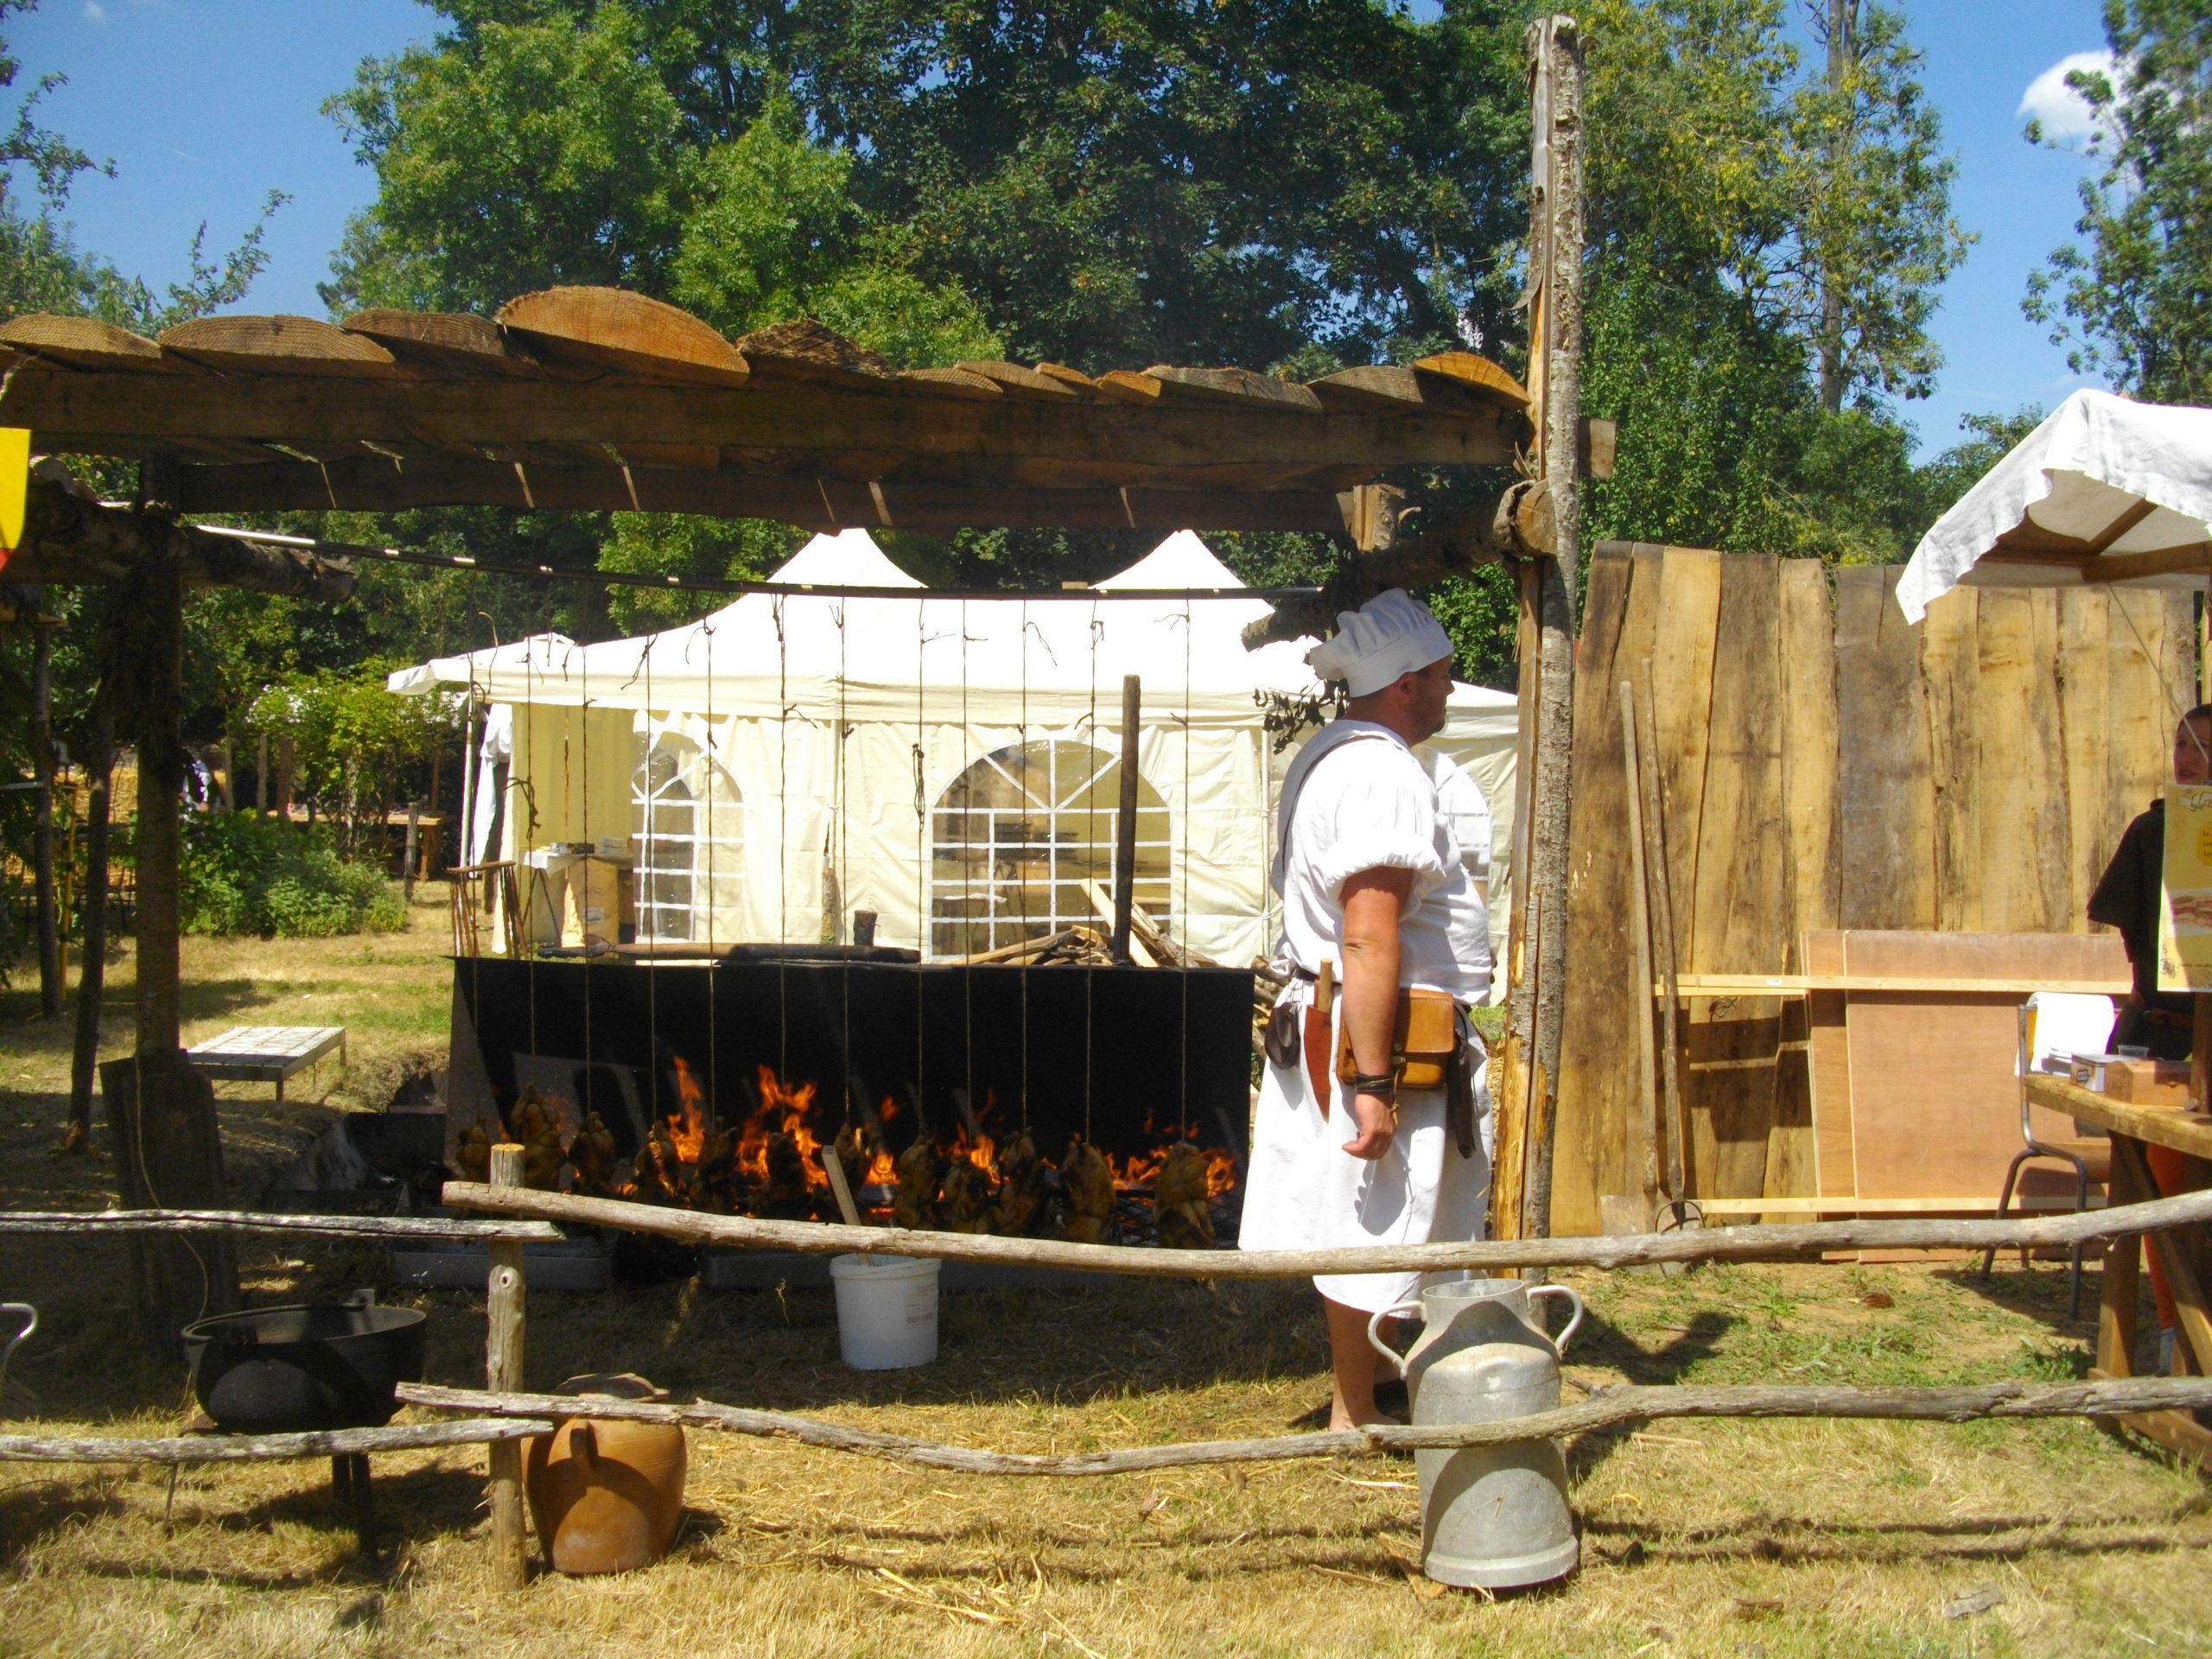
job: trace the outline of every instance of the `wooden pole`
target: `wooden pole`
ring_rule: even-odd
[[[1626,797],[1632,870],[1632,928],[1638,997],[1637,1048],[1640,1114],[1637,1136],[1645,1227],[1655,1212],[1660,1187],[1661,1128],[1653,1006],[1648,989],[1653,982],[1653,934],[1645,835],[1641,799],[1641,772],[1632,684],[1623,679],[1618,688],[1627,784]]]
[[[1680,996],[1669,869],[1658,766],[1658,737],[1651,689],[1651,664],[1648,658],[1643,661],[1638,697],[1644,741],[1638,748],[1647,866],[1659,969],[1663,990],[1661,1015],[1664,1039],[1661,1058],[1666,1118],[1667,1198],[1676,1204],[1686,1197],[1687,1157],[1680,1067]]]
[[[552,1192],[454,1181],[444,1184],[442,1202],[454,1208],[648,1233],[690,1243],[834,1254],[858,1252],[1002,1263],[1155,1278],[1267,1279],[1328,1274],[1431,1272],[1562,1266],[1618,1268],[1665,1262],[1815,1260],[1829,1251],[1900,1248],[1967,1249],[2037,1248],[2135,1234],[2212,1219],[2212,1188],[2141,1204],[1997,1220],[1852,1220],[1506,1241],[1469,1241],[1312,1250],[1183,1250],[1077,1243],[1055,1240],[732,1217]]]
[[[532,1419],[530,1414],[496,1414],[490,1418],[397,1425],[381,1427],[251,1435],[202,1434],[170,1438],[71,1438],[0,1434],[0,1462],[149,1463],[172,1465],[321,1458],[485,1443],[512,1446],[535,1434],[553,1432],[555,1421]]]
[[[420,800],[410,799],[408,804],[403,859],[403,891],[405,902],[411,906],[413,901],[419,836]]]
[[[341,1238],[556,1242],[564,1236],[556,1227],[541,1221],[474,1221],[445,1217],[320,1215],[304,1212],[135,1209],[89,1211],[0,1211],[0,1235],[53,1234],[77,1236],[153,1232],[234,1232]]]
[[[1576,591],[1579,581],[1579,412],[1581,264],[1583,254],[1580,51],[1574,20],[1555,14],[1531,23],[1526,38],[1531,79],[1533,123],[1530,259],[1530,383],[1537,432],[1539,474],[1548,486],[1554,519],[1554,556],[1538,558],[1522,589],[1525,636],[1534,633],[1539,661],[1533,675],[1523,661],[1521,718],[1535,723],[1526,893],[1520,899],[1541,924],[1528,935],[1517,965],[1534,982],[1516,1001],[1529,1070],[1521,1228],[1523,1237],[1548,1234],[1559,1065],[1564,1017]]]
[[[1139,770],[1138,760],[1141,694],[1141,677],[1131,674],[1123,679],[1122,741],[1114,875],[1111,953],[1116,962],[1128,963],[1135,861]]]
[[[1476,1423],[1402,1425],[1380,1422],[1344,1431],[1058,1453],[1012,1453],[925,1441],[807,1416],[698,1402],[682,1404],[594,1398],[592,1415],[774,1438],[968,1474],[1075,1478],[1145,1472],[1163,1468],[1504,1444],[1583,1434],[1644,1421],[1695,1418],[1797,1418],[1958,1421],[1982,1418],[2101,1417],[2212,1405],[2212,1379],[2175,1377],[2043,1383],[2008,1381],[1960,1387],[1620,1385],[1599,1389],[1580,1402],[1535,1414]],[[424,1407],[543,1420],[574,1411],[573,1397],[520,1395],[504,1395],[402,1382],[399,1398]]]
[[[141,465],[145,510],[137,513],[140,556],[116,589],[105,650],[115,672],[120,708],[137,733],[136,1039],[132,1057],[100,1067],[119,1187],[126,1207],[214,1207],[227,1202],[228,1192],[213,1087],[188,1061],[180,1046],[181,801],[187,757],[181,734],[183,575],[177,551],[181,532],[163,505],[178,499],[176,465],[149,460]],[[130,1244],[137,1310],[143,1338],[153,1353],[174,1362],[182,1325],[240,1306],[233,1241],[219,1235],[196,1243],[186,1238],[134,1237]]]
[[[54,753],[52,722],[52,629],[37,613],[39,606],[33,605],[33,652],[29,739],[34,770],[34,870],[36,941],[40,982],[40,1013],[42,1020],[60,1019],[64,986],[60,952],[60,930],[56,889],[54,800]]]
[[[91,1106],[102,1017],[111,836],[111,785],[114,754],[114,725],[110,693],[104,682],[95,695],[85,763],[88,784],[86,868],[80,904],[83,918],[83,945],[75,1001],[70,1098],[63,1147],[73,1151],[90,1147]]]
[[[486,1381],[492,1393],[518,1391],[524,1386],[524,1291],[522,1242],[494,1241],[488,1247]],[[493,1573],[499,1587],[518,1591],[528,1583],[529,1564],[521,1476],[521,1447],[510,1440],[492,1445],[489,1451],[489,1498]],[[524,1185],[524,1147],[504,1141],[490,1149],[491,1186],[496,1191],[521,1191]]]

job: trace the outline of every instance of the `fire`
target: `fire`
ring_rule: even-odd
[[[807,1187],[827,1188],[828,1178],[818,1160],[821,1143],[806,1122],[817,1090],[812,1080],[789,1086],[767,1065],[758,1067],[760,1104],[736,1133],[735,1165],[741,1178],[750,1183],[766,1185],[778,1180],[788,1183],[796,1174]],[[772,1158],[772,1140],[779,1135],[789,1137],[791,1152],[796,1154],[797,1170],[785,1166],[783,1157]]]
[[[679,1161],[691,1166],[698,1163],[705,1148],[709,1121],[704,1108],[703,1093],[685,1061],[678,1055],[673,1060],[681,1109],[668,1118],[671,1136]]]

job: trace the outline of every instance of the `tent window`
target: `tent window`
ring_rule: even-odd
[[[639,937],[642,940],[692,940],[713,936],[712,910],[732,902],[743,845],[741,802],[730,776],[693,741],[664,733],[644,753],[632,775],[633,836]]]
[[[1077,925],[1101,925],[1098,912],[1084,889],[1086,881],[1111,892],[1120,778],[1119,759],[1080,742],[1039,741],[1001,749],[967,768],[940,798],[933,815],[931,951],[939,957],[972,954]],[[1136,902],[1157,920],[1167,922],[1172,841],[1168,810],[1158,793],[1140,777],[1134,891]]]

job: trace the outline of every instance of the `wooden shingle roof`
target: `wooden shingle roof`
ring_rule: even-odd
[[[1528,393],[1496,364],[1456,351],[1402,366],[1358,367],[1302,384],[1240,370],[1156,366],[1091,377],[1058,365],[981,362],[902,372],[817,324],[797,321],[730,340],[688,312],[619,289],[568,287],[513,299],[497,317],[368,310],[336,325],[295,316],[203,317],[149,340],[91,319],[29,315],[0,326],[0,425],[31,428],[39,450],[176,461],[182,512],[364,509],[467,504],[556,509],[632,509],[782,519],[807,528],[1009,526],[1340,530],[1339,494],[1402,464],[1498,465],[1529,442]]]

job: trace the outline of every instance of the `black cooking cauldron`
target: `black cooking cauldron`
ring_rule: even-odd
[[[223,1430],[246,1433],[275,1433],[383,1426],[397,1409],[394,1391],[398,1382],[419,1380],[423,1371],[426,1314],[417,1311],[361,1303],[281,1306],[206,1319],[182,1332],[195,1396],[203,1410]]]

